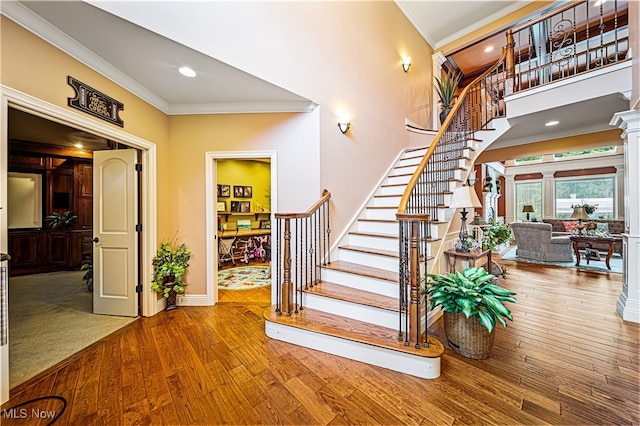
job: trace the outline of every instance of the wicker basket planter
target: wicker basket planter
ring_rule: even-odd
[[[484,359],[488,358],[494,342],[495,334],[495,328],[490,332],[484,327],[481,324],[477,317],[473,316],[468,318],[461,312],[456,313],[446,312],[443,315],[444,329],[449,344],[454,351],[463,356],[474,359]]]

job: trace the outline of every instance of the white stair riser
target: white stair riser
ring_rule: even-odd
[[[421,161],[421,158],[409,158],[405,159],[401,159],[396,163],[395,167],[411,166],[415,167],[414,168],[418,166]]]
[[[380,207],[393,207],[397,208],[400,204],[401,196],[399,195],[395,195],[393,196],[386,196],[382,197],[378,196],[374,196],[373,202],[375,206]]]
[[[397,327],[399,320],[399,315],[397,311],[392,311],[354,303],[342,300],[325,297],[310,293],[303,293],[303,306],[313,309],[344,317],[350,318],[384,327],[391,328]]]
[[[411,175],[400,175],[398,176],[394,175],[390,175],[387,179],[386,183],[391,184],[406,184],[410,181]]]
[[[367,291],[390,297],[399,298],[399,292],[398,283],[364,276],[336,270],[327,269],[323,269],[322,274],[322,279],[331,282],[353,288]]]
[[[398,166],[396,165],[390,174],[391,175],[408,174],[412,174],[416,171],[417,165]]]
[[[387,238],[374,236],[364,235],[358,235],[350,233],[348,237],[348,245],[358,246],[361,247],[365,247],[382,250],[394,251],[398,250],[398,238]]]
[[[370,219],[395,220],[396,218],[397,208],[386,208],[382,209],[376,208],[368,208],[365,212],[365,218]]]
[[[381,367],[422,378],[433,379],[440,376],[440,357],[436,358],[417,357],[401,352],[377,347],[349,340],[275,323],[267,321],[265,325],[265,332],[268,337],[308,348]]]
[[[399,261],[397,257],[384,256],[376,254],[362,252],[346,249],[338,249],[338,256],[339,260],[358,264],[362,265],[386,270],[396,272],[399,270]]]
[[[357,230],[361,232],[377,233],[390,234],[397,234],[399,231],[399,226],[398,222],[386,222],[364,221],[361,220],[357,222]]]
[[[393,186],[384,186],[380,188],[377,194],[378,195],[397,195],[401,196],[404,192],[406,186],[404,183],[403,185]]]

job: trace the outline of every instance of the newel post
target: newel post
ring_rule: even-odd
[[[411,230],[409,240],[409,271],[410,277],[409,281],[410,285],[409,316],[409,331],[410,341],[415,341],[415,348],[420,348],[422,333],[421,326],[422,312],[420,288],[420,257],[419,246],[420,224],[418,221],[411,221]]]
[[[283,234],[284,238],[283,251],[283,271],[282,294],[282,310],[286,315],[290,316],[292,310],[293,288],[291,280],[291,266],[292,262],[291,255],[291,238],[290,219],[285,217],[284,222],[284,229]]]
[[[506,72],[505,91],[504,96],[509,95],[514,93],[515,81],[515,60],[514,56],[515,54],[514,50],[515,46],[515,43],[512,31],[508,30],[506,34],[507,43],[506,48],[507,52],[506,53],[505,64]]]

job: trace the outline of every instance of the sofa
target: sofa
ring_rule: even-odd
[[[514,236],[517,247],[516,256],[523,258],[541,261],[556,262],[569,262],[573,261],[573,254],[572,243],[568,235],[564,236],[553,236],[552,231],[552,225],[548,223],[532,222],[514,222],[509,225]]]
[[[624,220],[615,219],[593,219],[595,220],[583,221],[583,223],[594,222],[598,230],[605,230],[610,234],[616,236],[621,235],[624,231],[625,224]],[[574,219],[543,219],[543,223],[548,223],[552,225],[553,233],[554,236],[569,236],[575,232],[565,229],[565,222],[578,222]],[[609,247],[608,243],[600,244],[594,243],[591,247],[603,251],[608,251]],[[623,249],[622,242],[616,242],[615,247],[615,251],[621,254]],[[580,249],[584,248],[582,243],[578,245]]]

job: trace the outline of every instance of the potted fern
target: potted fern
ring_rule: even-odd
[[[183,280],[190,262],[191,250],[184,243],[179,245],[175,243],[163,242],[152,261],[153,269],[153,279],[151,289],[167,299],[166,310],[171,310],[177,307],[176,299],[178,294],[184,294],[187,283]]]
[[[515,293],[496,284],[496,277],[482,268],[470,267],[454,273],[438,274],[427,274],[428,279],[427,286],[422,293],[427,293],[429,298],[429,308],[433,309],[439,306],[443,312],[444,329],[447,340],[454,351],[466,357],[476,359],[488,359],[494,341],[496,324],[499,323],[506,327],[506,319],[512,320],[511,312],[503,302],[516,302]]]
[[[78,217],[72,213],[74,212],[68,210],[62,213],[54,212],[45,218],[46,222],[47,222],[51,229],[65,229],[71,226]]]
[[[436,77],[434,85],[439,98],[439,103],[441,107],[441,112],[439,117],[442,124],[451,110],[455,99],[455,95],[461,76],[461,75],[456,76],[449,71],[446,76],[442,79]]]

